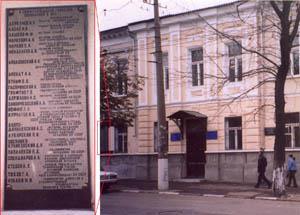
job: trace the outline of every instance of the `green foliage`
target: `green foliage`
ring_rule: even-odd
[[[101,125],[123,125],[132,126],[135,115],[135,107],[136,99],[138,96],[138,91],[142,89],[142,85],[144,84],[144,78],[133,73],[135,72],[129,70],[128,60],[120,59],[116,57],[111,57],[106,55],[101,57],[100,87],[100,107]],[[108,124],[110,120],[111,124]]]

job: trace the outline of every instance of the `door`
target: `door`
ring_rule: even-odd
[[[207,120],[208,119],[205,118],[201,119],[190,119],[186,120],[186,155],[187,173],[187,177],[198,177],[200,178],[205,176],[205,164],[206,160],[205,156],[206,144],[206,134]]]

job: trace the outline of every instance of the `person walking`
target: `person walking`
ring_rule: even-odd
[[[271,188],[271,184],[273,184],[266,178],[265,173],[267,165],[267,160],[265,156],[264,155],[264,150],[265,149],[261,148],[258,159],[258,167],[257,165],[258,177],[257,182],[255,186],[255,188],[258,188],[260,185],[262,180],[264,180],[267,184],[269,189]]]
[[[288,178],[289,178],[287,186],[289,187],[291,186],[291,182],[293,181],[293,185],[294,187],[298,187],[295,175],[297,171],[296,159],[295,158],[292,154],[290,154],[288,160]]]

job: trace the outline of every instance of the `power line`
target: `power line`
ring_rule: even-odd
[[[124,8],[131,3],[132,3],[132,0],[130,0],[118,8],[109,9],[109,10],[105,8],[104,10],[103,8],[104,16],[106,16],[106,12],[111,11],[118,11]]]

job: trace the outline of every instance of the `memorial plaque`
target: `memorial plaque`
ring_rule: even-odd
[[[87,64],[86,41],[86,6],[60,6],[58,7],[16,8],[7,10],[7,102],[6,151],[6,189],[13,190],[73,190],[86,188],[89,183],[88,134],[87,107]]]

